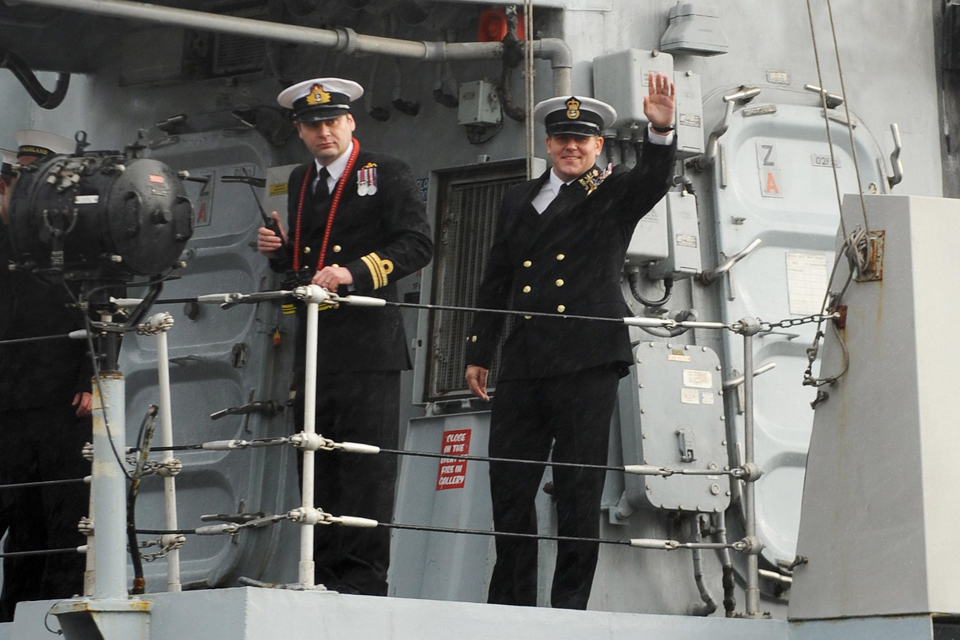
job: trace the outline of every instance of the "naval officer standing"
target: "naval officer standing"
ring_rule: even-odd
[[[275,271],[288,267],[329,291],[398,300],[396,281],[424,267],[431,259],[433,247],[421,195],[409,166],[394,157],[363,150],[353,134],[356,126],[349,105],[364,93],[356,82],[334,78],[317,78],[291,86],[278,96],[280,105],[291,110],[299,136],[315,160],[292,170],[288,184],[287,249],[282,251],[280,237],[265,227],[258,231],[258,250],[270,258]],[[317,432],[332,440],[360,442],[395,449],[398,444],[400,371],[411,368],[400,310],[394,307],[370,309],[345,306],[319,313],[317,404]],[[354,515],[391,523],[397,474],[396,457],[320,451],[316,457],[315,505],[334,515]],[[372,595],[386,595],[390,540],[388,528],[354,529],[318,526],[315,541],[316,580],[335,590]],[[302,391],[305,341],[305,309],[299,315],[297,385]],[[297,403],[298,428],[302,430],[303,398],[300,392]]]
[[[580,96],[552,98],[537,105],[534,116],[546,125],[546,148],[554,166],[538,179],[515,186],[505,194],[478,299],[479,308],[615,318],[631,315],[621,293],[621,273],[627,248],[637,223],[668,192],[674,172],[674,86],[664,74],[650,74],[643,110],[650,123],[644,135],[642,158],[633,170],[620,166],[608,173],[594,165],[603,147],[602,131],[616,121],[615,109],[600,101]],[[627,326],[616,323],[530,316],[518,320],[505,343],[492,411],[489,456],[504,458],[546,460],[552,450],[553,461],[598,465],[606,464],[610,423],[619,381],[633,361]],[[536,535],[537,520],[534,502],[543,471],[541,466],[491,462],[490,478],[495,530]],[[598,538],[604,471],[582,469],[553,468],[559,536]],[[537,605],[537,540],[497,537],[497,558],[487,598],[493,604]],[[586,609],[598,557],[598,542],[559,542],[551,598],[553,607]],[[466,381],[474,394],[487,401],[486,379],[503,325],[503,315],[478,313],[467,341]]]

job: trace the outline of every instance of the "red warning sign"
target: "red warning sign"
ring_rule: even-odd
[[[451,458],[442,458],[439,462],[438,476],[436,490],[456,489],[463,488],[465,484],[467,464],[466,460]],[[471,433],[470,429],[445,431],[442,438],[441,453],[460,456],[468,455]]]

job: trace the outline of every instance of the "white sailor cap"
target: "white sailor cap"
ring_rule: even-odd
[[[292,110],[294,119],[301,122],[313,122],[335,118],[350,111],[350,102],[355,101],[363,95],[363,89],[357,82],[336,78],[317,78],[304,81],[287,88],[279,94],[277,100],[281,106]]]
[[[617,116],[616,110],[608,104],[596,99],[577,96],[553,98],[543,101],[536,105],[534,112],[535,120],[545,123],[547,136],[563,135],[598,136],[616,122]]]
[[[45,131],[33,130],[20,130],[15,133],[18,149],[16,155],[17,159],[28,157],[41,158],[49,155],[66,154],[72,154],[76,149],[76,142],[62,136]]]
[[[2,159],[2,163],[0,163],[0,176],[15,175],[11,166],[17,162],[16,152],[0,148],[0,159]]]

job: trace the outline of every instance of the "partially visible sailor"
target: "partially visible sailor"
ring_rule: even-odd
[[[52,340],[0,346],[0,484],[79,478],[90,475],[90,463],[81,456],[83,445],[91,440],[91,365],[84,342],[73,340]],[[13,257],[8,234],[8,217],[19,165],[30,165],[51,155],[73,153],[76,143],[53,133],[25,129],[16,133],[17,152],[5,155],[0,175],[0,341],[18,338],[66,334],[83,326],[80,312],[67,306],[71,300],[62,285],[51,283],[25,272],[9,270]],[[20,551],[73,548],[87,543],[78,530],[78,521],[88,513],[89,489],[86,484],[69,484],[46,487],[0,491],[0,500],[8,521],[7,551]],[[4,558],[3,569],[3,590],[0,596],[0,621],[11,621],[18,601],[65,598],[82,593],[85,559],[80,553]]]
[[[283,249],[276,233],[265,227],[259,229],[258,247],[278,272],[290,268],[303,279],[340,294],[353,293],[398,301],[397,280],[422,268],[431,260],[433,247],[420,192],[410,168],[400,159],[362,149],[353,133],[357,127],[349,105],[364,93],[359,83],[337,78],[313,78],[287,88],[277,98],[281,106],[291,110],[294,123],[312,161],[293,169],[288,182],[287,248]],[[400,371],[411,368],[400,310],[394,307],[371,309],[345,306],[320,312],[316,417],[317,431],[332,440],[360,442],[397,449],[399,434]],[[397,468],[396,458],[325,451],[316,458],[315,505],[327,512],[392,522]],[[318,527],[315,540],[316,580],[335,590],[373,595],[386,595],[390,537],[386,528],[356,530],[339,527]],[[296,424],[302,430],[305,332],[305,312],[299,311]]]

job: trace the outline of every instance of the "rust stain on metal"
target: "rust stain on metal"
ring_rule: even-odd
[[[838,329],[842,330],[846,330],[847,313],[848,307],[845,305],[841,305],[836,308],[835,312],[839,315],[835,320],[836,325]]]
[[[885,248],[885,230],[870,231],[867,237],[868,246],[866,260],[866,268],[855,278],[859,282],[882,281],[883,277],[884,250]]]

